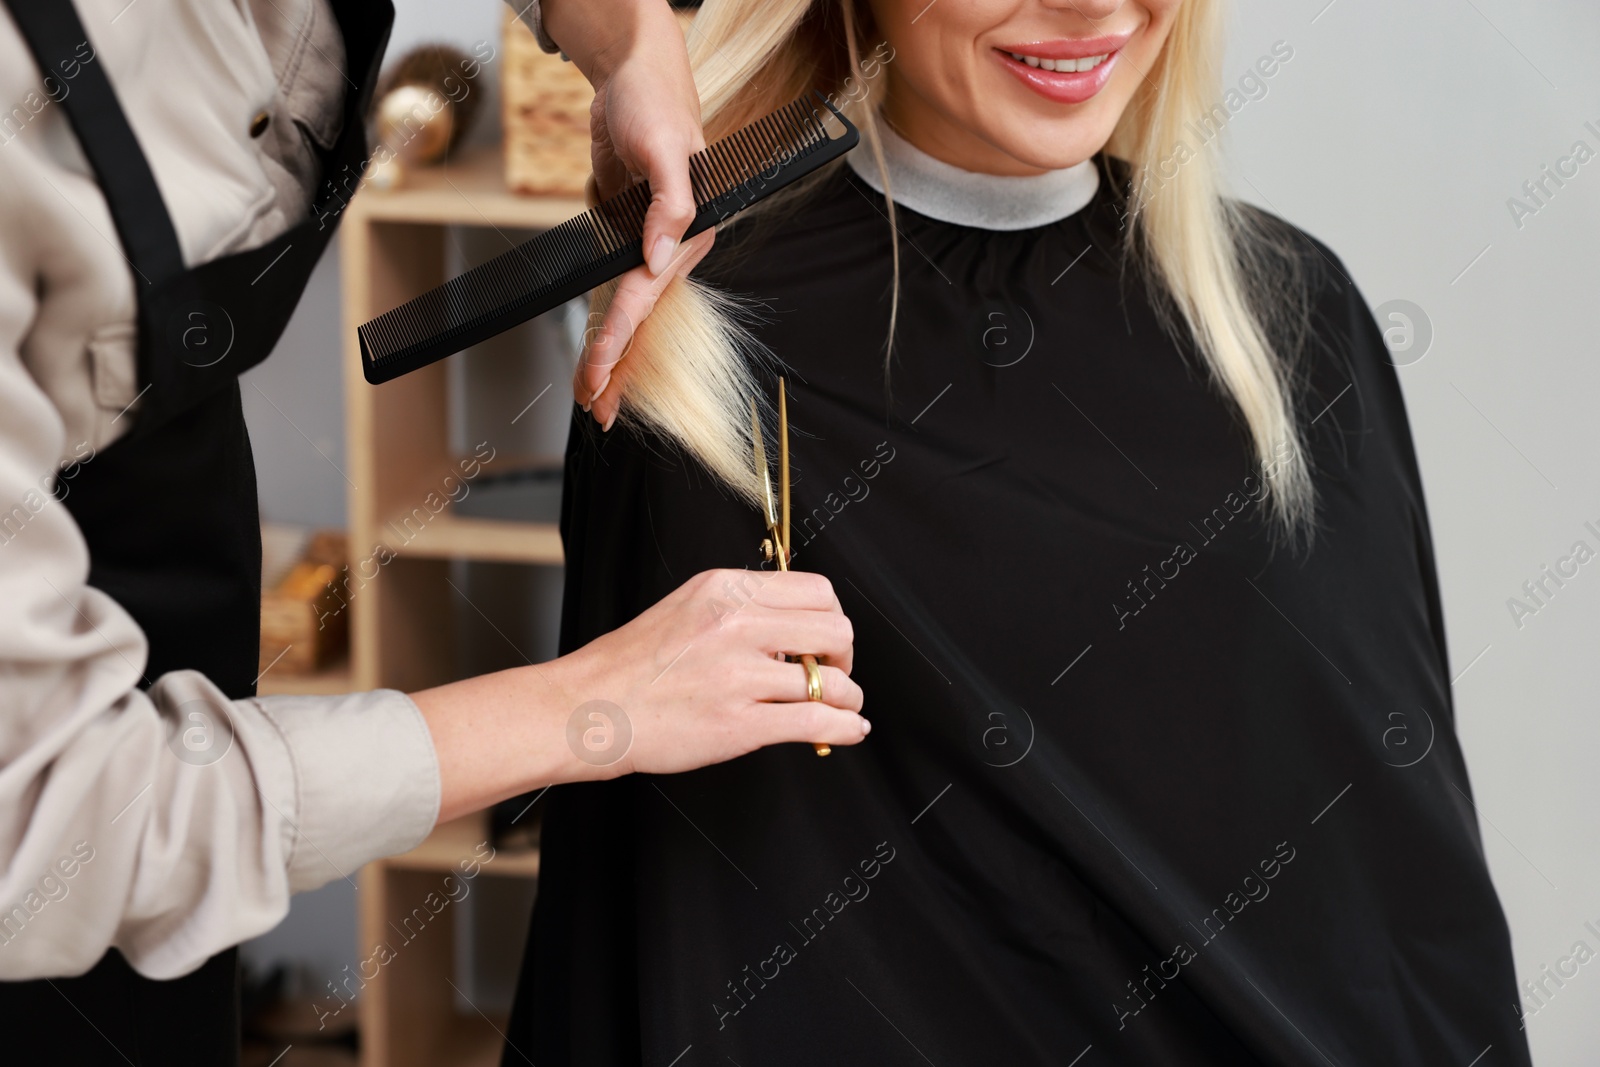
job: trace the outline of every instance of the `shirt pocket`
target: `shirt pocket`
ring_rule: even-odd
[[[137,356],[137,329],[134,321],[105,324],[91,334],[87,343],[92,395],[97,414],[93,446],[103,448],[131,426],[141,393],[138,379]]]

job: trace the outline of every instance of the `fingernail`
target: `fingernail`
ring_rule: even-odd
[[[602,395],[609,384],[611,377],[609,371],[605,378],[592,394],[590,399],[591,403]]]
[[[591,401],[582,402],[581,405],[582,410],[586,413],[590,411],[592,403],[592,399]]]
[[[615,421],[616,417],[616,413],[614,411],[605,421],[602,427],[602,433],[608,433]]]
[[[656,239],[648,257],[647,264],[652,274],[658,276],[668,267],[677,244],[676,240],[669,236],[663,235]]]
[[[862,735],[864,736],[870,733],[872,728],[870,721],[869,721],[864,718],[861,719]]]

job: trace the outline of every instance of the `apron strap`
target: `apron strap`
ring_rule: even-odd
[[[177,235],[151,170],[98,58],[86,62],[76,59],[76,52],[89,38],[71,0],[3,0],[44,77],[58,76],[66,61],[77,62],[79,72],[71,91],[57,104],[63,108],[103,192],[126,256],[138,279],[150,287],[182,273],[184,264]]]

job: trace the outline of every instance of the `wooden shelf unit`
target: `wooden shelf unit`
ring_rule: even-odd
[[[353,563],[369,559],[380,541],[396,554],[351,600],[350,661],[338,679],[354,691],[384,687],[411,691],[452,680],[448,570],[451,559],[554,565],[563,563],[556,524],[491,520],[442,511],[406,541],[393,536],[399,522],[460,468],[450,450],[445,366],[440,362],[375,388],[363,378],[356,326],[446,280],[445,227],[462,226],[500,230],[549,228],[586,209],[580,198],[516,196],[504,188],[498,150],[471,153],[451,165],[413,171],[404,187],[388,192],[367,188],[346,207],[340,233],[349,504],[349,549]],[[429,926],[369,983],[360,997],[363,1067],[442,1067],[498,1063],[505,1020],[456,1010],[453,921]],[[369,864],[361,873],[358,899],[360,943],[364,950],[394,939],[397,924],[488,838],[487,816],[478,815],[441,826],[410,853]],[[539,853],[500,851],[478,876],[537,878]]]
[[[454,915],[447,909],[407,942],[411,927],[398,934],[406,920],[434,894],[434,900],[446,899],[445,878],[460,878],[462,860],[479,860],[478,846],[488,838],[485,818],[472,816],[439,826],[429,838],[410,852],[367,865],[361,872],[358,908],[360,946],[367,951],[382,943],[395,947],[395,956],[364,989],[359,1003],[362,1067],[498,1065],[507,1021],[502,1016],[456,1012],[455,1001],[461,982],[455,971]],[[479,869],[473,880],[491,877],[538,878],[538,850],[515,852],[503,848]]]
[[[514,563],[560,565],[563,559],[559,530],[553,523],[527,523],[456,516],[446,513],[434,519],[409,542],[392,546],[399,556],[432,559],[455,558]]]

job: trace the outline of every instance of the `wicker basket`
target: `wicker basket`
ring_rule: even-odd
[[[595,92],[576,66],[557,55],[543,53],[532,33],[507,5],[503,19],[502,117],[504,138],[505,176],[508,188],[517,193],[582,196],[592,169],[590,153],[590,110]],[[695,13],[691,10],[677,10],[678,25],[687,33]]]
[[[508,188],[517,193],[581,196],[591,171],[589,113],[594,94],[592,88],[574,64],[542,51],[529,28],[506,6],[503,27],[502,113],[505,151],[505,177]]]
[[[345,599],[340,595],[347,556],[345,536],[339,531],[321,531],[310,537],[301,555],[281,575],[268,578],[272,583],[262,594],[259,665],[264,674],[269,668],[276,674],[304,674],[319,670],[345,654],[347,646],[347,615]]]

